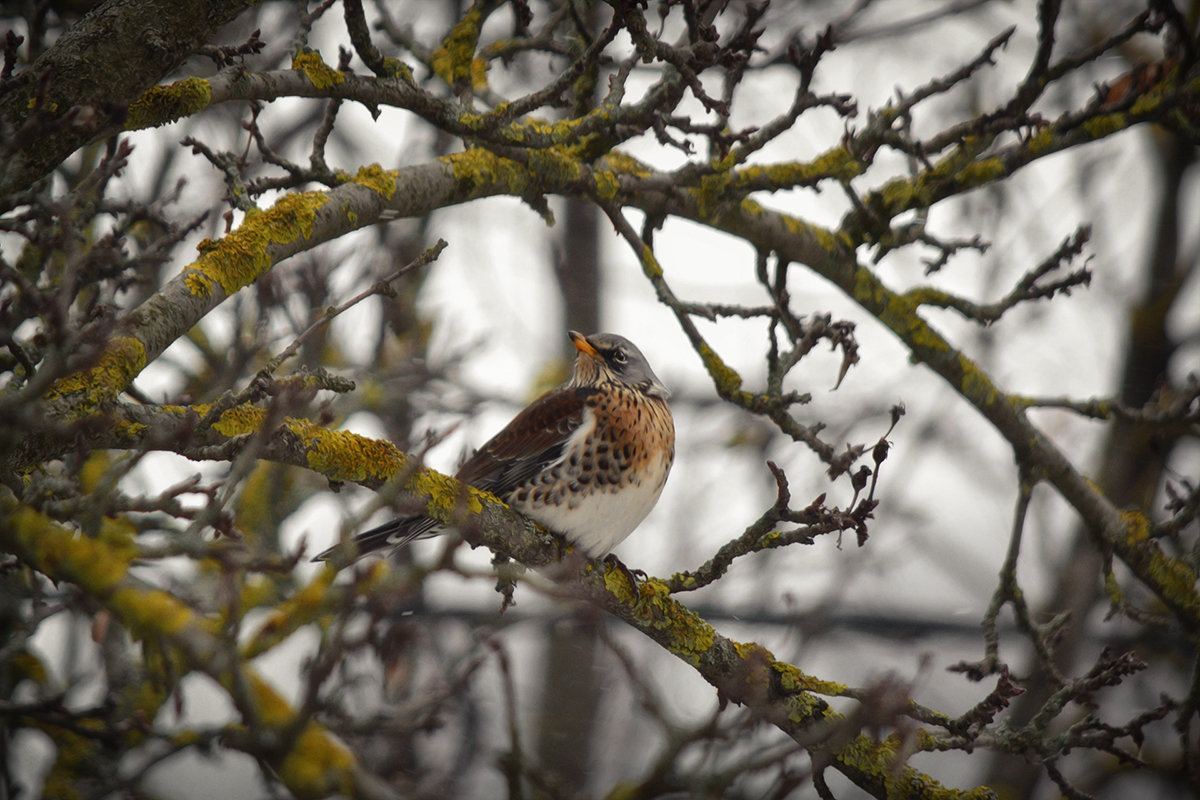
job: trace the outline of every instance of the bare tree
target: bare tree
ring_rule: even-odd
[[[500,786],[510,795],[991,797],[995,790],[1080,797],[1200,791],[1200,637],[1198,425],[1196,235],[1188,203],[1200,94],[1193,9],[1162,0],[1092,9],[1061,3],[934,2],[900,10],[874,3],[548,2],[269,4],[114,1],[96,5],[43,3],[9,11],[0,93],[0,511],[4,796],[17,796],[38,781],[45,796],[145,796],[156,768],[184,754],[242,753],[271,791],[299,796],[452,796]],[[706,530],[724,544],[689,554],[693,568],[639,580],[621,565],[564,559],[562,542],[498,501],[423,464],[447,426],[495,405],[460,370],[475,342],[429,358],[438,323],[419,302],[440,258],[481,233],[437,224],[448,208],[507,197],[548,222],[599,213],[621,246],[613,268],[639,270],[709,380],[677,401],[685,413],[736,412],[741,451],[770,479],[770,498],[744,531]],[[837,605],[732,620],[717,591],[740,564],[770,565],[819,540],[874,549],[882,526],[954,525],[955,502],[917,504],[888,484],[907,475],[895,445],[932,449],[947,473],[985,472],[1012,511],[994,586],[972,586],[983,618],[957,630],[948,620],[842,619],[853,630],[904,625],[967,643],[975,655],[938,664],[968,700],[958,712],[917,701],[917,681],[892,668],[817,677],[756,639],[764,629],[798,630],[814,641]],[[1097,221],[1137,204],[1092,190],[1119,166],[1087,155],[1109,145],[1143,153],[1159,169],[1148,252],[1127,278],[1136,296],[1087,324],[1116,334],[1124,360],[1110,395],[1078,396],[1065,373],[1035,394],[1010,386],[1002,355],[1059,344],[1033,315],[1054,318],[1117,263],[1117,232],[1082,224],[1014,242],[1006,217],[1046,217],[1018,187],[1031,172],[1061,163]],[[520,686],[532,648],[570,615],[589,626],[588,653],[617,677],[579,705],[596,718],[625,696],[637,720],[611,719],[577,738],[602,742],[553,762],[562,721],[543,716],[536,748]],[[287,533],[314,496],[347,495],[344,535],[382,507],[427,514],[458,531],[421,557],[311,569],[308,539]],[[909,410],[881,396],[815,414],[803,371],[830,348],[833,384],[907,360],[930,387]],[[738,242],[739,296],[702,299],[685,289],[691,264],[671,236],[683,224]],[[699,719],[678,719],[647,660],[669,654],[710,687]],[[912,79],[877,98],[855,82],[878,58],[910,53]],[[495,585],[500,598],[469,613],[439,604],[431,584]],[[569,316],[583,320],[596,275],[562,262]],[[969,409],[995,443],[955,440],[944,407]],[[49,765],[34,777],[20,765],[37,742],[50,742]],[[1083,422],[1104,429],[1094,457],[1072,443]],[[230,709],[220,723],[198,721],[199,695]],[[187,459],[201,470],[172,484],[158,466]],[[861,348],[864,326],[887,333],[892,353]],[[811,305],[816,282],[835,289],[836,313]],[[729,476],[724,503],[746,505],[753,493]],[[752,331],[754,361],[725,332]],[[349,431],[348,419],[371,419],[375,437]],[[1070,536],[1061,553],[1040,545],[1059,530]],[[485,571],[461,544],[496,554]],[[269,667],[299,651],[289,677]]]

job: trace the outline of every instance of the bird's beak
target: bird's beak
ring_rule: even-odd
[[[597,359],[601,358],[599,353],[583,334],[572,330],[569,335],[574,345],[578,351]]]

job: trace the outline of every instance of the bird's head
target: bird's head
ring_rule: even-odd
[[[642,353],[632,342],[621,336],[609,333],[599,333],[587,336],[574,331],[568,332],[578,352],[573,375],[567,386],[578,387],[595,386],[606,382],[620,384],[636,389],[646,395],[665,399],[671,394],[654,373]]]

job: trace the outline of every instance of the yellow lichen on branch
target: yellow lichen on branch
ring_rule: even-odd
[[[728,699],[744,705],[806,742],[817,763],[832,764],[861,786],[869,786],[888,798],[933,798],[937,800],[994,800],[995,795],[987,786],[963,790],[949,788],[904,762],[909,753],[937,746],[920,731],[912,745],[895,735],[879,740],[858,731],[849,720],[816,695],[844,696],[848,688],[842,684],[813,678],[792,665],[777,660],[771,652],[757,643],[742,643],[725,639],[705,620],[671,598],[666,585],[654,578],[640,583],[633,603],[626,596],[627,579],[614,568],[604,571],[604,588],[619,601],[618,615],[705,675]]]
[[[699,667],[704,656],[717,640],[717,633],[705,620],[686,607],[671,598],[668,587],[659,580],[647,580],[639,583],[636,601],[632,606],[632,622],[647,632],[654,632],[653,638],[662,643],[675,655],[694,667]],[[611,584],[619,570],[609,570],[605,577],[606,587],[613,591]],[[620,590],[614,593],[619,598]]]
[[[205,672],[218,680],[234,696],[239,696],[243,687],[250,686],[255,720],[283,732],[297,724],[296,714],[285,699],[244,663],[229,663],[227,649],[217,637],[216,627],[178,598],[129,576],[130,556],[89,537],[83,536],[22,504],[6,492],[0,495],[0,511],[11,523],[0,527],[0,547],[16,555],[24,564],[58,582],[68,582],[109,610],[137,638],[154,641],[169,649],[180,670]],[[353,754],[314,722],[306,722],[292,742],[281,739],[279,751],[256,754],[271,763],[294,796],[319,799],[332,793],[355,794],[356,764]],[[63,774],[78,774],[64,767]],[[236,736],[228,740],[236,746]]]
[[[726,364],[719,354],[706,344],[702,344],[698,350],[700,356],[706,369],[709,373],[719,394],[723,397],[730,397],[739,391],[742,385],[742,378],[737,372]]]
[[[431,57],[430,65],[435,73],[448,84],[455,87],[471,86],[475,88],[485,88],[487,65],[482,59],[476,58],[475,54],[484,17],[483,13],[477,5],[473,5],[443,40],[442,45],[434,51]]]
[[[324,191],[286,194],[269,209],[249,212],[239,227],[216,242],[207,238],[197,246],[201,256],[185,270],[185,283],[194,295],[210,297],[214,284],[221,286],[226,295],[231,295],[241,288],[252,283],[271,267],[274,261],[269,251],[270,245],[296,242],[311,237],[316,213],[330,198]]]
[[[110,340],[95,366],[65,377],[56,382],[46,394],[46,400],[65,399],[74,406],[74,413],[81,416],[94,412],[105,402],[114,398],[146,367],[146,350],[144,344],[136,337],[118,336]]]
[[[0,510],[10,523],[0,527],[0,545],[30,566],[57,580],[67,580],[111,609],[137,638],[160,639],[175,637],[190,625],[204,630],[208,625],[184,604],[166,592],[128,579],[128,573],[136,552],[132,547],[111,545],[103,540],[83,535],[20,503],[6,492],[0,499]]]
[[[212,98],[212,87],[208,80],[192,77],[163,86],[156,86],[147,91],[129,105],[124,125],[126,130],[137,130],[163,125],[194,114],[208,107]]]
[[[398,174],[395,170],[386,170],[378,164],[372,164],[363,167],[351,178],[352,182],[368,188],[376,192],[386,200],[390,199],[396,193]]]
[[[325,63],[319,54],[310,50],[305,50],[296,55],[292,62],[292,68],[303,73],[316,89],[323,89],[344,82],[345,76]]]
[[[407,457],[390,442],[366,437],[347,431],[330,430],[301,419],[290,419],[285,422],[286,429],[299,437],[306,447],[308,466],[331,480],[357,482],[381,482],[398,473],[407,462]]]

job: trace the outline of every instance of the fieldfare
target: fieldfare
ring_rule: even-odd
[[[538,398],[462,465],[455,476],[459,481],[490,492],[539,523],[560,534],[591,558],[603,556],[631,533],[658,501],[674,458],[674,425],[666,400],[669,394],[636,346],[619,335],[603,333],[586,336],[571,330],[569,334],[578,352],[572,377],[561,387]],[[443,532],[439,524],[426,516],[401,517],[354,536],[356,556],[398,546]],[[327,560],[340,549],[340,544],[318,555],[314,560]]]

